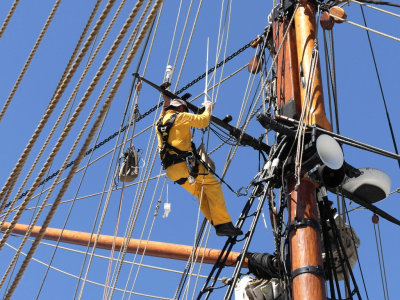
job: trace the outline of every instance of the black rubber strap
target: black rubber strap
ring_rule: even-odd
[[[304,266],[297,269],[293,271],[291,276],[292,280],[297,276],[301,274],[308,273],[312,273],[325,278],[325,274],[324,270],[322,266],[313,266],[309,265],[311,266]]]
[[[173,182],[176,183],[180,185],[183,185],[187,180],[188,179],[184,177],[182,178],[181,178]]]
[[[314,228],[320,232],[321,230],[319,222],[314,219],[304,218],[302,219],[295,219],[289,224],[288,228],[288,232],[292,231],[290,230],[295,230],[298,228],[303,227],[310,226]]]

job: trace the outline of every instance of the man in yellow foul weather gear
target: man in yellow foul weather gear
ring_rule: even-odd
[[[214,104],[208,101],[204,103],[205,109],[203,113],[198,115],[196,114],[188,113],[186,102],[180,99],[175,99],[171,100],[164,95],[164,107],[158,122],[157,123],[157,133],[160,155],[163,167],[166,169],[167,176],[173,181],[181,185],[191,194],[198,198],[201,211],[208,220],[215,227],[217,236],[235,236],[243,234],[241,230],[233,226],[230,216],[227,211],[225,201],[220,182],[200,163],[196,161],[193,153],[195,150],[191,140],[192,138],[190,131],[191,127],[200,128],[206,128],[210,122],[211,112]]]

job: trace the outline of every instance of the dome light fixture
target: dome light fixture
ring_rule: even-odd
[[[321,160],[324,165],[331,169],[336,170],[340,169],[343,165],[344,161],[344,157],[343,152],[340,145],[335,139],[328,135],[324,134],[317,137],[316,144],[316,149],[319,156]]]
[[[386,198],[390,192],[391,186],[391,179],[388,174],[380,170],[373,168],[360,168],[361,175],[357,177],[350,178],[346,177],[343,182],[342,188],[347,192],[361,199],[370,203],[374,203],[378,201],[382,200]]]

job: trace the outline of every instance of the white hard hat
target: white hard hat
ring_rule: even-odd
[[[172,100],[171,101],[169,105],[170,106],[178,107],[183,105],[184,106],[187,108],[187,105],[185,101],[181,99],[177,98]]]

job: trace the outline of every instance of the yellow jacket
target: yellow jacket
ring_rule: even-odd
[[[209,123],[211,115],[206,109],[201,115],[183,112],[178,114],[172,127],[169,133],[168,143],[173,146],[183,151],[191,151],[191,136],[190,127],[194,127],[199,129],[206,128]],[[165,114],[160,116],[163,125],[167,122],[175,112],[174,110],[168,110]],[[160,150],[162,144],[162,140],[161,136],[157,130],[158,145]]]
[[[232,221],[227,211],[225,201],[220,182],[200,164],[199,169],[199,175],[195,179],[195,183],[191,184],[187,180],[182,186],[191,194],[198,198],[200,208],[206,218],[214,225],[223,224]],[[190,127],[194,127],[200,129],[208,126],[211,117],[210,112],[206,111],[199,115],[188,113],[178,113],[174,123],[169,132],[168,143],[182,151],[191,151],[191,136]],[[169,166],[166,170],[167,177],[174,181],[183,178],[188,178],[189,173],[186,162],[182,162]],[[168,110],[165,114],[160,117],[163,125],[167,122],[175,112],[174,110]],[[157,136],[160,150],[162,145],[162,139],[160,134],[157,129]]]

